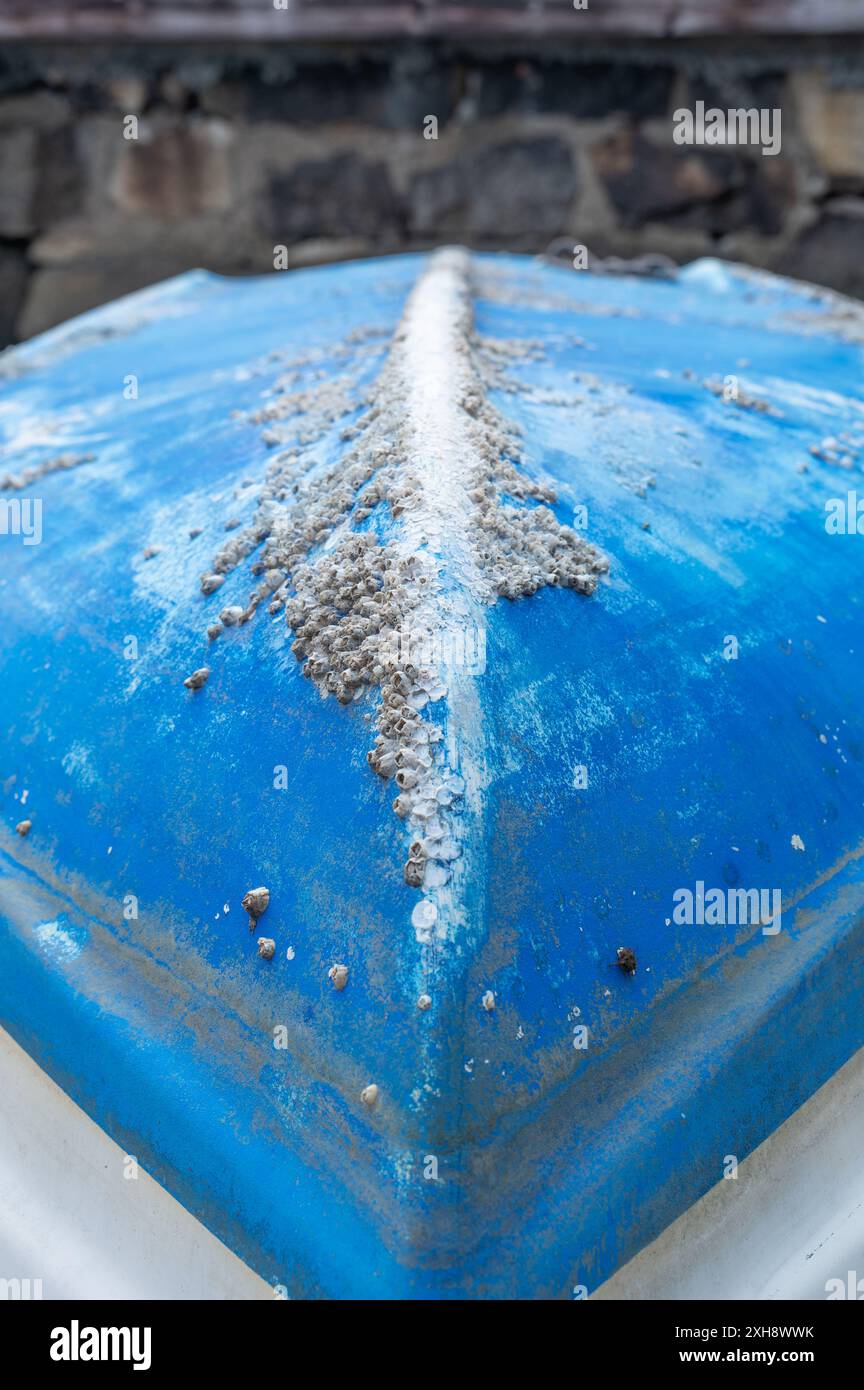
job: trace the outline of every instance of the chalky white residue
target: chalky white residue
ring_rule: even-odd
[[[448,656],[459,649],[459,637],[485,631],[485,607],[495,594],[480,566],[476,538],[469,524],[477,505],[470,492],[485,483],[490,460],[506,442],[501,425],[490,416],[477,427],[472,424],[488,407],[472,353],[472,315],[469,288],[469,261],[465,252],[450,249],[436,255],[408,301],[387,367],[391,400],[404,402],[404,425],[400,433],[403,480],[396,486],[402,526],[394,544],[409,570],[410,609],[401,626],[409,659],[415,644],[436,654],[433,672],[417,674],[420,691],[433,703],[447,696],[447,716],[443,739],[418,748],[410,785],[401,787],[395,807],[414,831],[404,872],[406,883],[425,892],[411,917],[417,941],[429,945],[457,926],[458,895],[447,889],[464,845],[465,816],[480,813],[484,777],[479,705],[473,674],[457,662],[448,670]],[[413,749],[395,751],[396,761],[410,761]],[[418,731],[422,740],[427,725],[424,720]],[[401,767],[396,774],[397,785],[403,780]],[[413,691],[408,704],[418,704]]]
[[[371,687],[380,691],[374,746],[367,757],[374,772],[398,786],[394,807],[409,832],[404,881],[423,893],[411,916],[417,940],[430,944],[454,929],[460,895],[452,889],[471,822],[479,822],[485,778],[483,729],[475,673],[452,654],[465,651],[465,634],[485,634],[485,610],[500,597],[516,600],[550,583],[590,594],[608,563],[578,532],[560,523],[549,506],[555,495],[517,468],[518,438],[487,398],[486,385],[500,369],[501,344],[486,351],[473,328],[470,257],[461,249],[436,252],[408,300],[386,361],[366,400],[367,410],[343,434],[351,446],[339,463],[325,468],[308,438],[271,462],[251,525],[230,535],[202,580],[202,592],[216,596],[220,579],[260,546],[252,571],[264,576],[245,610],[231,618],[242,625],[266,599],[271,613],[284,612],[296,636],[291,648],[322,695],[353,704]],[[321,425],[332,427],[342,401],[327,391]],[[282,415],[277,399],[266,412],[271,423]],[[439,721],[429,715],[438,704],[445,712]]]
[[[467,427],[466,412],[476,415],[484,402],[470,356],[471,312],[468,290],[468,258],[464,252],[447,250],[435,257],[408,302],[391,358],[390,369],[401,377],[404,394],[407,458],[412,483],[417,485],[405,514],[401,549],[408,556],[427,548],[439,555],[446,551],[463,584],[477,596],[486,591],[465,522],[474,509],[468,490],[486,473],[477,444]]]

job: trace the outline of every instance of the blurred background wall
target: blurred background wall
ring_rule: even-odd
[[[0,342],[23,338],[107,299],[195,266],[231,274],[272,271],[275,245],[287,246],[289,265],[384,253],[458,240],[479,248],[539,252],[561,237],[602,256],[661,251],[682,262],[707,253],[746,261],[864,295],[864,0],[589,0],[585,10],[566,0],[520,4],[486,0],[330,4],[328,0],[101,0],[0,1]],[[701,99],[713,106],[781,108],[782,153],[766,158],[757,147],[682,147],[672,142],[672,111]],[[129,115],[138,117],[137,138],[126,138]]]

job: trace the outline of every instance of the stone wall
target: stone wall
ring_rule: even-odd
[[[584,243],[598,256],[661,251],[682,262],[708,252],[767,266],[864,296],[864,53],[859,39],[809,38],[474,45],[467,49],[440,42],[304,47],[59,46],[7,44],[0,70],[0,337],[26,337],[97,303],[197,265],[229,274],[272,271],[275,245],[287,245],[289,265],[460,242],[483,248],[538,252],[557,240]],[[672,141],[672,111],[700,100],[719,107],[768,107],[782,110],[782,151],[768,158],[755,147],[681,147]],[[138,117],[137,138],[127,138],[130,116]]]

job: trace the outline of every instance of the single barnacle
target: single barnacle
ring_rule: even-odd
[[[418,888],[422,887],[424,879],[425,867],[425,860],[421,858],[409,858],[406,862],[404,868],[404,878],[405,882],[409,887]]]
[[[250,930],[254,930],[257,920],[267,909],[270,899],[269,889],[265,887],[258,887],[247,891],[241,901],[241,905],[248,913]]]
[[[244,619],[245,610],[239,605],[231,605],[222,610],[220,614],[220,620],[226,626],[231,626],[239,623]]]
[[[275,942],[273,939],[261,937],[257,943],[259,956],[264,959],[272,959],[275,953]]]
[[[195,670],[190,676],[185,679],[183,683],[185,687],[192,690],[196,690],[202,688],[206,683],[209,677],[210,669],[206,667],[202,667]]]
[[[328,970],[328,977],[336,990],[341,992],[346,986],[349,974],[348,967],[343,964],[335,964]]]
[[[636,956],[633,950],[627,947],[618,947],[616,954],[616,963],[622,971],[632,976],[636,974],[637,962]]]

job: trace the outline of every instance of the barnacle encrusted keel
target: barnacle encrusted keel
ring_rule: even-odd
[[[437,251],[409,297],[386,360],[357,423],[342,433],[351,446],[340,463],[323,469],[307,463],[302,449],[291,449],[273,459],[252,525],[231,535],[201,583],[205,594],[217,590],[221,578],[263,543],[255,571],[264,576],[245,611],[225,610],[224,622],[246,621],[266,598],[272,613],[284,608],[295,637],[291,648],[322,694],[349,705],[373,688],[380,692],[374,746],[367,755],[372,770],[397,784],[394,808],[411,834],[403,875],[410,886],[429,892],[444,886],[461,851],[458,812],[479,808],[479,769],[464,767],[459,722],[470,718],[471,686],[485,648],[485,610],[500,597],[518,599],[551,584],[591,594],[608,561],[550,509],[555,496],[520,470],[518,434],[491,403],[486,390],[497,374],[497,355],[473,330],[470,256],[459,248]],[[435,920],[431,900],[415,925],[420,936]],[[334,423],[332,391],[322,401],[324,425]],[[427,706],[442,701],[446,713],[440,724],[427,715]],[[277,402],[267,419],[284,415]]]

